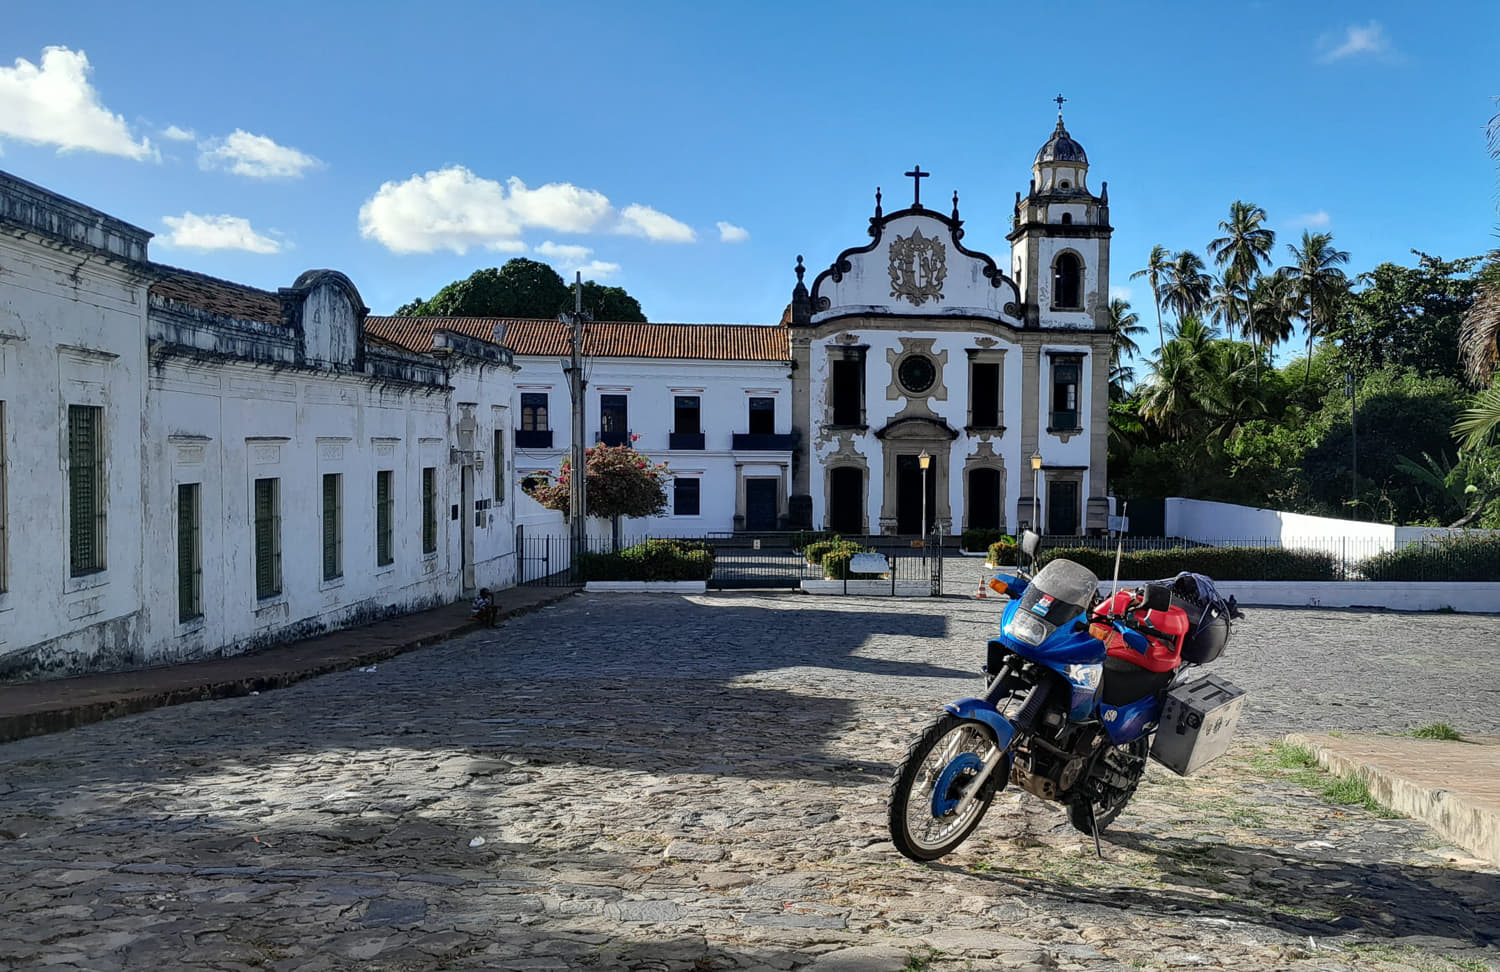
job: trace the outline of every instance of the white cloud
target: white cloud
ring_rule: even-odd
[[[533,190],[527,188],[519,178],[511,177],[507,182],[510,192],[508,204],[520,225],[539,227],[562,232],[582,233],[590,231],[604,224],[613,211],[608,198],[597,191],[579,188],[568,183],[550,183]]]
[[[737,243],[747,241],[750,235],[746,229],[725,221],[718,221],[716,225],[720,234],[720,241],[724,243]]]
[[[0,67],[0,135],[36,144],[57,146],[60,151],[85,150],[137,159],[160,158],[148,139],[134,140],[122,116],[107,111],[87,78],[91,69],[85,52],[56,46],[43,49],[40,66],[18,57],[13,68]]]
[[[551,241],[546,241],[534,248],[535,252],[567,275],[571,275],[575,271],[581,271],[586,279],[601,279],[619,272],[621,264],[591,259],[594,250],[583,245],[565,244],[558,244]]]
[[[1364,25],[1351,25],[1346,27],[1343,34],[1324,34],[1318,45],[1324,49],[1319,59],[1323,64],[1361,55],[1381,57],[1395,53],[1385,33],[1384,28],[1377,20]]]
[[[1328,228],[1331,224],[1330,214],[1325,210],[1320,210],[1315,212],[1302,214],[1291,220],[1290,225],[1294,228],[1306,228],[1320,230]]]
[[[635,204],[618,214],[603,193],[565,183],[551,183],[532,189],[513,176],[504,183],[480,177],[463,166],[452,166],[384,184],[359,209],[361,234],[398,253],[431,252],[446,249],[463,255],[471,246],[512,253],[526,251],[521,233],[531,228],[570,233],[583,233],[610,230],[644,236],[649,239],[688,242],[695,238],[691,228],[651,208]],[[593,251],[586,247],[546,242],[536,252],[573,268],[581,268]],[[597,261],[591,265],[600,273],[618,272],[619,265]]]
[[[226,168],[232,173],[253,178],[299,178],[308,170],[323,167],[321,160],[293,148],[279,145],[270,138],[250,133],[238,129],[226,138],[206,141],[200,145],[200,166],[205,169]]]
[[[174,124],[167,127],[162,133],[165,138],[177,141],[192,141],[196,140],[196,134],[190,130],[184,129]]]
[[[229,215],[202,215],[186,212],[180,217],[164,217],[163,221],[172,232],[164,239],[169,245],[196,250],[238,250],[261,254],[272,254],[281,251],[281,243],[254,231],[248,219]]]
[[[1130,301],[1133,292],[1131,287],[1124,286],[1110,285],[1110,295],[1111,299],[1120,299]]]
[[[696,241],[696,235],[691,227],[651,207],[639,204],[632,204],[621,210],[621,219],[617,232],[641,236],[656,242],[686,243]]]

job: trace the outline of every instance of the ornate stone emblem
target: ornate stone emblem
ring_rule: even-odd
[[[889,247],[890,261],[891,297],[905,297],[918,307],[930,298],[942,300],[942,289],[946,274],[946,248],[939,239],[925,237],[917,227],[909,238],[895,237]]]

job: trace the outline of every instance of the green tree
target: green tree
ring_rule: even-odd
[[[1128,387],[1134,383],[1134,368],[1125,363],[1139,355],[1139,346],[1135,338],[1146,331],[1145,327],[1139,324],[1139,316],[1131,310],[1129,302],[1121,298],[1112,298],[1109,306],[1111,338],[1110,369],[1110,396],[1112,401],[1122,400]]]
[[[1282,269],[1270,274],[1262,274],[1257,278],[1250,297],[1254,309],[1256,340],[1261,348],[1272,349],[1289,339],[1293,331],[1299,303],[1293,282]]]
[[[572,310],[575,303],[571,287],[547,264],[523,258],[512,258],[501,267],[476,270],[468,278],[445,285],[429,300],[416,299],[397,309],[397,316],[478,317],[553,319],[563,312]],[[592,281],[583,281],[583,305],[599,320],[645,322],[645,318],[637,301],[620,287],[607,287]]]
[[[1164,346],[1165,342],[1162,324],[1162,286],[1167,278],[1167,269],[1171,259],[1171,254],[1162,244],[1155,244],[1148,255],[1147,266],[1131,275],[1131,280],[1145,276],[1151,289],[1156,307],[1158,327],[1158,347]]]
[[[1388,367],[1425,376],[1460,377],[1460,335],[1465,313],[1473,306],[1475,279],[1470,275],[1480,258],[1471,257],[1448,261],[1417,252],[1416,266],[1406,267],[1384,262],[1360,278],[1365,287],[1349,296],[1349,318],[1339,331],[1345,365],[1358,374],[1368,374]]]
[[[647,319],[642,310],[638,301],[619,286],[605,286],[590,280],[584,280],[583,285],[582,307],[596,321],[645,323]],[[568,285],[569,298],[568,309],[573,308],[572,297],[575,284]]]
[[[1140,415],[1157,428],[1170,440],[1184,440],[1206,430],[1212,419],[1226,411],[1227,400],[1215,381],[1212,359],[1214,338],[1211,330],[1195,315],[1189,314],[1182,318],[1171,340],[1162,348],[1140,397]]]
[[[1210,296],[1212,279],[1205,271],[1201,258],[1191,251],[1185,250],[1176,254],[1165,269],[1161,303],[1178,318],[1179,326],[1188,315],[1196,315],[1204,309]]]
[[[1243,293],[1246,297],[1244,304],[1244,319],[1238,330],[1259,347],[1260,333],[1254,323],[1254,301],[1248,299],[1261,272],[1261,264],[1270,264],[1275,238],[1274,232],[1262,225],[1267,215],[1262,207],[1236,200],[1231,206],[1229,219],[1219,222],[1220,231],[1226,234],[1209,242],[1208,252],[1222,269],[1226,291]],[[1257,381],[1259,377],[1259,359],[1257,355]]]
[[[1308,368],[1306,379],[1310,381],[1312,347],[1315,338],[1323,336],[1337,318],[1348,291],[1347,276],[1337,267],[1348,262],[1349,253],[1332,247],[1332,233],[1314,233],[1304,230],[1300,246],[1287,244],[1294,263],[1283,271],[1291,279],[1299,301],[1298,317],[1302,320],[1307,330]]]
[[[1455,427],[1455,432],[1462,435],[1467,448],[1477,450],[1500,425],[1500,386],[1495,383],[1496,367],[1500,360],[1500,249],[1491,251],[1477,277],[1473,303],[1464,315],[1460,335],[1461,354],[1470,382],[1477,386],[1487,386],[1476,396]],[[1490,155],[1500,161],[1500,112],[1490,120],[1487,130]]]

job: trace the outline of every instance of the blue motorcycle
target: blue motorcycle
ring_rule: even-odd
[[[1053,559],[1035,574],[997,575],[989,586],[1008,595],[999,635],[988,642],[983,696],[954,700],[910,747],[893,780],[888,813],[889,830],[896,848],[911,860],[931,861],[951,852],[974,831],[999,791],[1010,782],[1041,798],[1063,804],[1075,829],[1095,837],[1118,816],[1136,792],[1150,756],[1184,776],[1228,748],[1244,695],[1228,682],[1209,676],[1187,684],[1184,671],[1218,658],[1228,637],[1230,618],[1240,616],[1233,599],[1221,599],[1209,578],[1194,573],[1102,598],[1096,574],[1071,560]],[[1039,538],[1027,531],[1020,551],[1034,565]]]

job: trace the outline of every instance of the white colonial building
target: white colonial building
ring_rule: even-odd
[[[143,666],[234,653],[340,626],[452,601],[478,586],[507,587],[515,576],[510,470],[484,462],[488,444],[506,441],[515,370],[507,349],[437,330],[421,355],[365,337],[366,308],[352,282],[335,271],[310,271],[274,294],[148,261],[149,233],[0,172],[0,465],[0,680]]]

